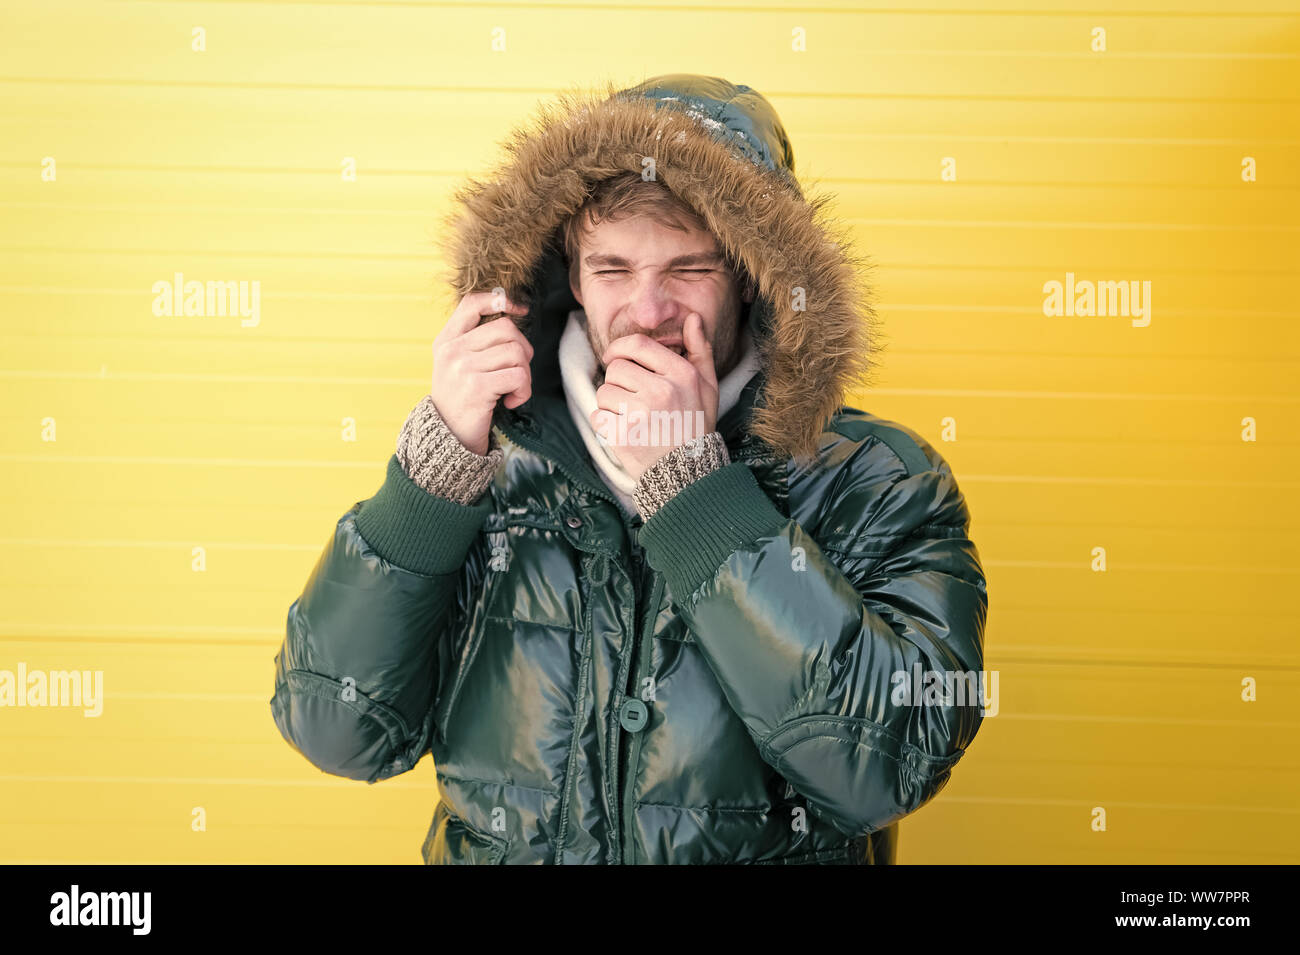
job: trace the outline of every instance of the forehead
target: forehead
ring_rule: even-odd
[[[650,264],[688,253],[720,253],[718,242],[712,233],[683,222],[686,232],[646,216],[638,216],[614,221],[606,220],[590,227],[582,246],[582,256],[584,260],[591,256],[614,255],[643,264]]]

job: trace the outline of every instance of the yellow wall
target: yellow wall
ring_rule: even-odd
[[[988,668],[999,671],[1000,703],[939,799],[903,823],[900,862],[1300,862],[1295,588],[1300,571],[1297,394],[1300,366],[1300,2],[1277,0],[1145,0],[1139,15],[1119,0],[1058,13],[1042,0],[1008,0],[992,13],[966,0],[928,0],[917,12],[822,0],[811,10],[753,0],[661,0],[653,5],[37,2],[0,8],[0,489],[7,505],[0,540],[0,669],[102,669],[106,698],[98,719],[67,709],[0,709],[0,861],[416,862],[436,797],[432,763],[374,787],[321,774],[279,737],[267,706],[286,614],[343,509],[376,491],[402,419],[428,388],[431,341],[449,307],[434,256],[435,229],[457,182],[490,163],[506,130],[559,88],[680,71],[719,75],[764,91],[785,119],[802,177],[833,193],[870,259],[889,342],[875,386],[854,403],[917,429],[945,453],[968,496],[989,581]],[[232,318],[155,318],[151,286],[179,271],[192,278],[261,281],[259,325]],[[1151,281],[1153,313],[1145,328],[1124,317],[1043,316],[1044,282],[1077,279]],[[1106,51],[1090,50],[1092,28],[1106,28]],[[341,178],[342,157],[356,157],[357,181]],[[206,28],[206,52],[191,50],[193,27]],[[194,806],[206,809],[207,831],[191,831]],[[206,547],[206,571],[192,570],[192,547]],[[941,181],[942,158],[956,159],[956,181]],[[1242,181],[1245,156],[1257,160],[1257,182]],[[1241,700],[1243,678],[1257,681],[1257,701]],[[1092,830],[1093,807],[1106,809],[1106,831]],[[504,27],[506,50],[492,52],[493,27]],[[343,418],[356,419],[356,441],[342,440]]]

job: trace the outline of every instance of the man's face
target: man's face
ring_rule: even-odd
[[[578,285],[570,288],[586,312],[588,337],[598,362],[598,385],[603,382],[604,364],[600,359],[610,342],[629,335],[642,334],[684,355],[684,324],[692,310],[701,316],[704,334],[711,344],[718,379],[728,373],[739,359],[738,334],[742,304],[753,300],[752,289],[741,289],[734,273],[727,267],[712,233],[692,227],[685,233],[643,215],[617,221],[605,220],[588,230],[580,243]]]

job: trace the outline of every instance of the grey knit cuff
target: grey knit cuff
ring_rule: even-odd
[[[714,431],[677,447],[656,461],[641,475],[634,492],[634,498],[643,520],[648,521],[652,514],[688,485],[709,473],[730,463],[730,457],[724,440],[720,432]]]
[[[430,395],[426,395],[408,416],[398,437],[396,455],[403,469],[413,482],[427,492],[465,506],[471,506],[477,502],[492,481],[495,473],[504,456],[504,451],[496,445],[495,434],[489,435],[489,454],[479,455],[465,447],[447,426],[438,412]]]

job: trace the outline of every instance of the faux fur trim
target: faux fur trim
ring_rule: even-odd
[[[876,319],[864,273],[869,266],[853,250],[847,232],[827,210],[833,196],[814,192],[745,159],[670,102],[620,97],[614,83],[606,83],[604,94],[567,90],[510,133],[504,144],[506,158],[483,179],[472,179],[457,190],[440,239],[456,297],[501,286],[509,297],[527,299],[532,274],[560,225],[583,205],[593,184],[627,170],[642,171],[642,157],[654,156],[657,178],[697,212],[728,255],[744,266],[770,307],[770,334],[757,337],[768,378],[749,422],[749,432],[781,455],[803,459],[816,455],[826,422],[840,409],[850,388],[863,385],[875,366]],[[797,310],[798,288],[803,289],[803,310]],[[528,335],[527,321],[517,322]]]

